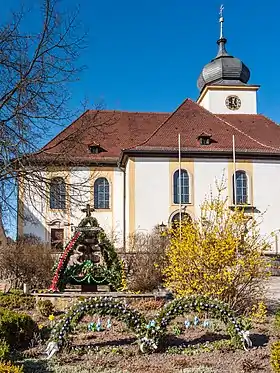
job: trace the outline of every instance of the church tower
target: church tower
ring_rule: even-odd
[[[218,52],[215,58],[209,63],[205,65],[198,79],[197,84],[200,94],[197,102],[212,113],[221,114],[257,114],[257,92],[260,86],[247,84],[250,77],[250,71],[246,65],[240,60],[229,54],[226,49],[226,44],[227,40],[223,34],[223,25],[224,21],[223,12],[223,6],[220,7],[220,37],[217,42],[218,46]]]

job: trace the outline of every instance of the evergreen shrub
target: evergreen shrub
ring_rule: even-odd
[[[17,347],[23,347],[27,345],[33,337],[35,331],[37,333],[37,326],[36,324],[29,315],[18,313],[14,311],[8,310],[0,307],[0,339],[4,339],[12,348]]]
[[[38,309],[42,316],[48,317],[53,314],[55,309],[53,304],[50,300],[46,299],[48,300],[39,300],[37,304]]]

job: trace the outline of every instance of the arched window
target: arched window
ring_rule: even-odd
[[[94,184],[94,208],[97,209],[109,209],[109,183],[107,179],[103,177],[101,177],[96,180]]]
[[[244,204],[248,204],[248,181],[247,176],[245,171],[237,171],[236,173],[236,177],[233,176],[233,198],[234,204],[240,205]],[[235,185],[235,180],[236,179],[236,188]],[[236,194],[236,199],[235,196],[235,192]]]
[[[189,176],[187,171],[183,169],[182,171],[181,169],[181,204],[185,204],[189,203],[190,199],[189,177]],[[179,170],[178,170],[174,173],[173,178],[173,203],[178,204],[180,203],[180,195]]]
[[[186,222],[190,223],[192,222],[192,218],[191,217],[188,213],[182,212],[181,215],[181,222],[186,223]],[[172,222],[172,224],[178,224],[180,221],[180,214],[179,212],[177,213],[173,216],[171,220]]]
[[[53,209],[65,209],[66,207],[66,186],[64,181],[63,178],[58,177],[53,179],[52,178],[50,185],[50,208]]]

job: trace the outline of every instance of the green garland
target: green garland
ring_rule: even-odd
[[[164,306],[154,320],[147,321],[145,317],[140,313],[127,305],[115,299],[105,297],[91,298],[80,302],[72,307],[61,320],[57,323],[52,331],[50,342],[56,342],[58,350],[68,345],[68,336],[76,327],[83,316],[97,314],[101,316],[108,316],[115,317],[117,320],[125,322],[127,326],[136,334],[141,352],[152,352],[159,348],[163,341],[167,331],[167,327],[175,317],[192,312],[206,312],[209,317],[223,321],[228,327],[228,331],[232,339],[239,344],[239,346],[243,345],[245,349],[251,347],[251,343],[248,333],[244,324],[240,318],[236,318],[233,313],[227,305],[217,300],[212,300],[206,297],[200,296],[196,297],[192,297],[182,298],[174,300]]]

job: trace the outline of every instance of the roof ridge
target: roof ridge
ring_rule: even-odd
[[[133,146],[122,150],[129,150],[139,146],[142,146],[148,142],[163,126],[182,106],[186,101],[195,102],[188,98],[186,98],[176,109],[176,110],[169,115],[168,118],[165,119],[152,133],[146,140]]]
[[[137,114],[170,114],[170,112],[162,112],[142,111],[137,111],[119,110],[98,110],[90,109],[87,111],[94,112],[99,111],[101,113],[120,113]]]
[[[267,148],[280,151],[280,147],[275,147],[268,145],[265,144],[259,141],[255,138],[249,135],[245,132],[241,130],[232,124],[220,117],[216,114],[213,114],[214,116],[227,125],[234,129],[238,132],[245,136],[251,140],[255,142],[259,145],[265,148]],[[261,116],[265,117],[264,115]],[[275,124],[277,125],[276,122]],[[258,115],[257,113],[256,115]]]

